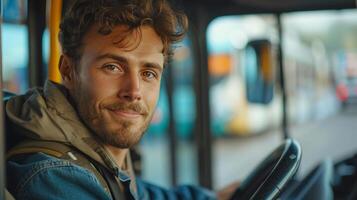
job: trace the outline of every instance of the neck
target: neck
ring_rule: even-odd
[[[115,147],[111,145],[105,145],[105,147],[112,155],[115,160],[116,164],[122,169],[123,169],[124,165],[125,158],[127,154],[128,150],[129,149],[123,149],[116,147]]]

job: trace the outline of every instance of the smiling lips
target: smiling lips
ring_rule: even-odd
[[[131,110],[109,110],[112,111],[114,114],[115,112],[115,115],[125,118],[133,119],[136,118],[143,116],[142,115],[141,113]]]
[[[134,104],[130,104],[114,103],[115,104],[111,104],[105,107],[107,109],[112,113],[113,113],[115,117],[118,117],[124,119],[136,119],[141,117],[145,117],[147,114],[148,113],[144,106],[139,104],[139,103]]]

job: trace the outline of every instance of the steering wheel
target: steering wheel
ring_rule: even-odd
[[[296,173],[300,165],[301,157],[301,148],[298,142],[292,139],[288,139],[276,149],[264,159],[242,183],[240,187],[235,191],[230,200],[262,200],[260,199],[268,200],[277,198],[280,192],[283,188],[288,182]]]

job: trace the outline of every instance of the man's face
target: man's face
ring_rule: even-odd
[[[102,140],[106,144],[112,145],[121,148],[128,148],[135,144],[139,141],[150,122],[158,100],[162,73],[163,71],[164,57],[162,53],[163,47],[161,39],[150,26],[145,26],[141,27],[141,41],[140,38],[140,32],[134,31],[126,36],[123,41],[123,31],[126,31],[125,26],[118,26],[114,28],[111,34],[105,36],[96,32],[98,27],[93,26],[83,39],[83,44],[82,55],[77,67],[74,77],[69,86],[72,95],[75,101],[79,114],[82,119]],[[121,45],[117,44],[119,40]],[[124,48],[122,44],[126,44]]]

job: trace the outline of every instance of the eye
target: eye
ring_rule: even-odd
[[[107,64],[103,66],[103,68],[106,72],[113,73],[120,73],[122,70],[120,66],[115,64]]]
[[[143,75],[145,79],[151,80],[156,78],[157,76],[157,74],[155,72],[151,71],[145,71],[141,74]]]

